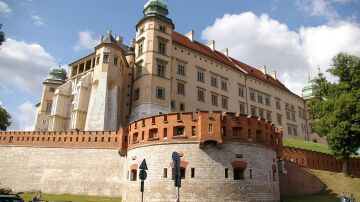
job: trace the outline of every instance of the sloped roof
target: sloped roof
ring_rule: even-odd
[[[263,73],[259,70],[235,59],[227,56],[220,52],[211,50],[209,47],[199,42],[195,41],[192,42],[190,39],[183,35],[174,31],[172,35],[172,41],[187,48],[202,54],[216,61],[233,68],[237,70],[243,71],[245,73],[257,79],[265,82],[276,87],[289,92],[292,93],[287,87],[278,80],[273,78],[269,75]]]
[[[130,48],[124,44],[116,40],[113,36],[111,32],[110,30],[106,36],[105,35],[102,41],[101,40],[101,44],[112,44],[119,47],[123,50],[125,54],[129,52],[130,50]]]

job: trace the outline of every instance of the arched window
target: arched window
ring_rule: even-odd
[[[246,162],[238,161],[234,161],[231,163],[233,167],[233,174],[234,180],[244,180],[244,172],[247,166],[247,163]]]
[[[137,179],[137,171],[138,165],[136,164],[132,164],[130,167],[130,181],[136,181]]]

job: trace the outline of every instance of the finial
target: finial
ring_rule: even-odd
[[[61,68],[62,63],[60,61],[59,64],[59,68]]]
[[[308,73],[308,82],[310,82],[310,73]]]
[[[108,35],[109,33],[111,36],[112,32],[111,27],[108,31]]]
[[[318,69],[318,73],[320,73],[320,66],[318,64],[318,68],[316,69]]]

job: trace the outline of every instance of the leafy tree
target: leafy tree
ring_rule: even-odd
[[[315,98],[306,102],[309,109],[310,117],[314,123],[314,128],[317,134],[321,136],[326,136],[330,148],[334,156],[338,159],[343,160],[343,173],[348,177],[348,161],[350,156],[355,154],[360,147],[360,58],[356,56],[350,55],[344,53],[340,53],[332,59],[332,65],[327,71],[338,78],[338,82],[330,83],[321,72],[319,73],[318,78],[315,79]]]
[[[0,44],[1,46],[2,44],[5,40],[5,36],[4,32],[0,31]],[[2,24],[0,24],[0,29],[1,31],[2,25]]]
[[[0,104],[0,131],[6,131],[7,127],[11,125],[10,118],[11,118],[10,114],[5,110],[7,109],[2,108]]]

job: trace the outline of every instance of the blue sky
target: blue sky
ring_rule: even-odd
[[[359,24],[360,16],[360,1],[354,0],[255,0],[249,1],[219,0],[167,0],[170,16],[174,23],[176,31],[184,34],[191,29],[195,30],[195,39],[202,42],[210,40],[216,40],[216,49],[229,48],[230,55],[256,67],[266,64],[268,71],[276,70],[279,80],[296,93],[301,95],[301,87],[306,80],[308,74],[315,75],[319,65],[322,70],[328,69],[331,57],[338,52],[343,51],[360,56],[360,28]],[[135,25],[142,16],[143,6],[147,0],[126,1],[120,0],[89,1],[81,0],[55,0],[51,1],[41,0],[0,0],[0,22],[8,39],[0,48],[0,104],[9,110],[13,117],[13,130],[20,130],[31,129],[34,119],[34,105],[40,101],[42,81],[46,78],[51,67],[60,63],[68,64],[90,53],[101,34],[106,34],[109,27],[114,32],[124,37],[124,41],[128,43],[135,35]]]

